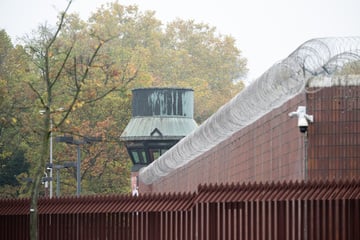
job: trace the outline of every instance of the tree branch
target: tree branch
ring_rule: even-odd
[[[65,67],[66,64],[69,58],[74,46],[74,42],[68,51],[64,60],[56,76],[55,77],[54,81],[51,83],[50,87],[52,88],[53,86],[58,80],[59,79],[62,72]]]
[[[35,89],[31,83],[28,83],[28,84],[30,87],[40,100],[40,101],[42,104],[45,109],[47,106],[44,101],[44,100],[39,92]]]
[[[61,30],[65,19],[66,14],[68,10],[69,9],[72,2],[72,0],[69,0],[68,4],[66,8],[62,14],[61,15],[60,21],[58,25],[58,27],[54,35],[50,41],[48,46],[46,50],[50,49],[50,48],[57,38],[57,37]]]

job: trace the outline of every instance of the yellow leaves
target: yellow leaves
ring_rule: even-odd
[[[77,107],[79,108],[83,106],[85,102],[83,101],[78,101],[76,104]]]
[[[129,63],[128,67],[127,67],[126,71],[128,75],[129,76],[131,77],[135,75],[138,69],[137,66],[136,67],[133,63]]]
[[[14,117],[10,118],[2,117],[0,119],[0,123],[3,124],[8,124],[10,123],[15,124],[17,123],[17,119]]]
[[[0,153],[0,158],[5,159],[13,154],[11,151],[5,151],[7,150],[3,151]]]
[[[75,110],[80,108],[84,106],[85,102],[83,101],[77,101],[73,106],[73,108],[71,109]]]
[[[94,49],[97,49],[102,47],[102,46],[105,42],[102,40],[98,41],[100,42],[94,44]]]

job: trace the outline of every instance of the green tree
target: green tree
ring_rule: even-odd
[[[40,185],[44,167],[49,155],[49,140],[52,133],[60,132],[74,135],[79,126],[72,124],[70,116],[74,114],[86,105],[99,100],[136,78],[137,69],[127,59],[122,67],[119,76],[108,78],[107,72],[106,49],[102,50],[105,44],[119,37],[117,33],[106,35],[101,32],[103,28],[96,29],[97,25],[84,28],[82,23],[74,14],[67,19],[66,14],[71,4],[70,0],[67,7],[60,16],[57,26],[54,31],[45,25],[40,26],[37,32],[30,38],[25,39],[27,52],[34,65],[33,71],[39,73],[38,77],[26,81],[36,97],[34,102],[33,117],[41,111],[43,115],[41,124],[34,123],[31,127],[38,136],[34,138],[38,144],[39,149],[33,153],[32,158],[37,160],[33,162],[33,173],[34,179],[31,190],[30,233],[30,239],[37,239],[38,235],[37,228],[37,203],[40,190]],[[72,28],[73,24],[77,27]]]
[[[120,181],[117,172],[121,170],[124,176],[128,176],[128,158],[122,143],[118,140],[131,115],[131,89],[141,87],[189,87],[195,90],[195,118],[200,123],[208,117],[233,96],[243,87],[241,79],[246,72],[246,62],[232,37],[218,34],[214,28],[207,25],[178,19],[164,27],[152,11],[140,12],[136,6],[122,6],[117,1],[101,7],[85,22],[75,14],[65,14],[67,10],[60,15],[59,23],[54,30],[45,24],[25,38],[25,45],[13,48],[6,36],[2,46],[13,51],[4,58],[8,63],[1,68],[3,74],[12,73],[1,78],[1,90],[10,93],[2,96],[2,117],[2,126],[10,138],[21,143],[21,149],[24,153],[24,159],[31,164],[31,170],[28,174],[24,173],[22,177],[33,177],[38,174],[42,175],[48,158],[48,139],[51,132],[54,137],[70,134],[79,140],[84,136],[100,136],[107,142],[82,146],[82,172],[84,192],[91,193],[125,191],[128,179],[124,178]],[[54,142],[54,160],[59,163],[76,160],[76,150],[71,146]],[[67,194],[74,194],[74,170],[62,170],[62,193]],[[21,196],[26,196],[27,186],[25,182],[20,191]],[[7,145],[6,153],[15,151],[15,145]],[[39,110],[45,111],[45,115],[39,116]],[[114,181],[118,182],[115,190],[112,186]],[[39,189],[39,194],[45,194],[44,189]],[[61,107],[64,111],[58,112]]]
[[[25,154],[29,146],[24,140],[23,121],[22,115],[28,110],[29,104],[23,104],[27,92],[23,90],[24,84],[20,81],[27,73],[27,60],[21,47],[14,48],[9,37],[3,29],[0,33],[0,120],[0,188],[1,196],[18,196],[20,187],[20,183],[17,178],[18,174],[27,173],[29,165],[28,160]]]
[[[246,73],[246,59],[241,56],[241,51],[236,47],[234,38],[216,33],[216,29],[205,24],[196,23],[192,20],[187,21],[178,19],[170,23],[165,27],[155,17],[155,13],[151,11],[140,12],[136,6],[122,6],[118,2],[114,2],[100,8],[89,20],[95,29],[99,29],[105,36],[112,32],[119,32],[119,38],[107,45],[108,69],[108,73],[116,73],[113,68],[120,63],[118,59],[125,60],[140,66],[137,80],[130,83],[127,88],[142,87],[186,87],[193,88],[195,92],[195,117],[198,122],[202,122],[230,99],[244,87],[242,80]]]
[[[244,77],[247,71],[246,66],[246,61],[241,55],[240,50],[235,47],[235,41],[232,37],[219,35],[216,33],[216,29],[205,24],[196,23],[192,20],[185,21],[180,19],[168,24],[161,41],[162,48],[152,60],[151,71],[157,84],[171,86],[180,86],[193,88],[195,93],[195,117],[198,122],[204,121],[222,105],[226,102],[243,88],[241,78]]]
[[[8,93],[0,95],[2,102],[0,116],[3,130],[0,141],[10,137],[15,144],[7,144],[2,153],[8,155],[19,151],[24,153],[24,161],[29,163],[31,167],[29,172],[24,172],[16,179],[38,176],[42,177],[49,154],[49,141],[50,133],[55,137],[67,135],[80,139],[85,136],[101,136],[104,141],[96,144],[85,144],[81,146],[82,160],[82,181],[83,189],[86,194],[123,192],[128,190],[129,160],[123,144],[119,141],[119,137],[131,116],[131,89],[141,87],[186,87],[193,88],[195,92],[195,118],[200,123],[206,119],[233,96],[243,87],[241,79],[246,74],[246,62],[232,37],[218,34],[214,28],[207,25],[178,19],[164,27],[152,11],[141,12],[136,6],[123,6],[116,1],[100,7],[87,21],[81,20],[77,14],[65,14],[67,10],[60,15],[58,25],[53,29],[46,25],[42,25],[25,39],[24,45],[13,48],[8,38],[4,35],[2,46],[5,50],[0,53],[1,67],[0,91]],[[54,142],[54,161],[58,164],[76,159],[76,150],[75,146]],[[61,170],[62,194],[71,194],[75,192],[74,169]],[[17,192],[22,196],[27,196],[27,186],[25,182]],[[37,192],[41,195],[45,194],[44,189],[35,189],[39,181],[33,185],[32,197]],[[43,116],[39,115],[39,111],[44,111]]]
[[[0,159],[1,168],[0,169],[0,186],[8,185],[12,186],[16,186],[19,184],[16,178],[16,176],[28,170],[28,164],[25,160],[23,151],[17,151],[10,155],[11,156]]]
[[[123,143],[119,142],[119,136],[126,125],[131,114],[128,90],[135,82],[140,82],[146,79],[140,69],[143,65],[142,49],[132,43],[128,38],[129,32],[133,31],[131,26],[134,25],[137,8],[131,7],[123,7],[115,3],[100,9],[90,18],[88,27],[91,34],[107,36],[113,40],[102,47],[88,77],[87,84],[79,95],[79,102],[73,109],[73,114],[67,118],[67,130],[63,129],[61,133],[70,133],[76,136],[102,136],[103,142],[90,145],[86,144],[81,146],[82,164],[82,190],[85,194],[106,193],[119,193],[129,191],[129,161]],[[59,161],[76,159],[76,152],[74,146],[62,144],[55,153]],[[62,194],[71,194],[75,191],[73,182],[75,174],[74,170],[68,170],[64,172]],[[85,54],[88,50],[82,47],[91,45],[87,37],[79,39],[77,51],[83,60],[87,58]],[[73,15],[67,32],[71,32],[72,25],[79,26],[75,17]],[[114,39],[112,34],[118,35]]]
[[[72,119],[74,125],[78,126],[76,133],[82,136],[102,136],[102,142],[81,145],[81,165],[82,171],[81,175],[82,193],[87,194],[125,193],[129,192],[130,162],[128,159],[126,149],[119,140],[120,128],[125,127],[131,113],[129,99],[118,92],[108,95],[98,102],[89,104],[77,110]],[[54,153],[58,160],[74,161],[77,157],[76,146],[57,143],[57,145],[63,145]],[[76,174],[74,169],[65,170],[62,176],[64,187],[62,191],[62,195],[73,195],[75,191],[74,182]]]

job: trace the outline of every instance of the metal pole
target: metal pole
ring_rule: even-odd
[[[57,169],[57,173],[56,171],[57,175],[57,182],[56,185],[57,183],[56,188],[56,196],[59,197],[60,197],[60,169]]]
[[[305,132],[304,137],[304,163],[305,167],[303,168],[305,169],[304,172],[304,179],[306,183],[308,180],[308,132]]]
[[[80,163],[81,159],[80,145],[78,142],[77,147],[77,196],[80,196],[81,188],[81,183],[80,185],[81,179],[81,174],[80,170],[81,162]]]
[[[45,191],[45,196],[47,196],[48,182],[49,179],[48,178],[47,172],[45,171],[44,170],[45,177],[44,181]]]
[[[50,119],[50,161],[49,159],[50,163],[50,166],[53,166],[53,142],[52,133],[53,123],[51,117]],[[50,187],[50,198],[52,198],[53,194],[53,183],[52,179],[53,175],[53,167],[51,167],[50,170],[50,184],[49,189]]]

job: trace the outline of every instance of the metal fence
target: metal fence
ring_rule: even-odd
[[[125,196],[95,196],[73,197],[54,199],[40,199],[39,204],[39,239],[90,239],[163,240],[182,239],[186,240],[225,239],[330,239],[360,239],[360,180],[341,182],[309,182],[217,185],[199,186],[196,193],[188,194],[181,194],[145,195],[137,197]],[[30,203],[29,199],[12,200],[2,199],[0,203],[0,239],[29,239],[29,213]]]

